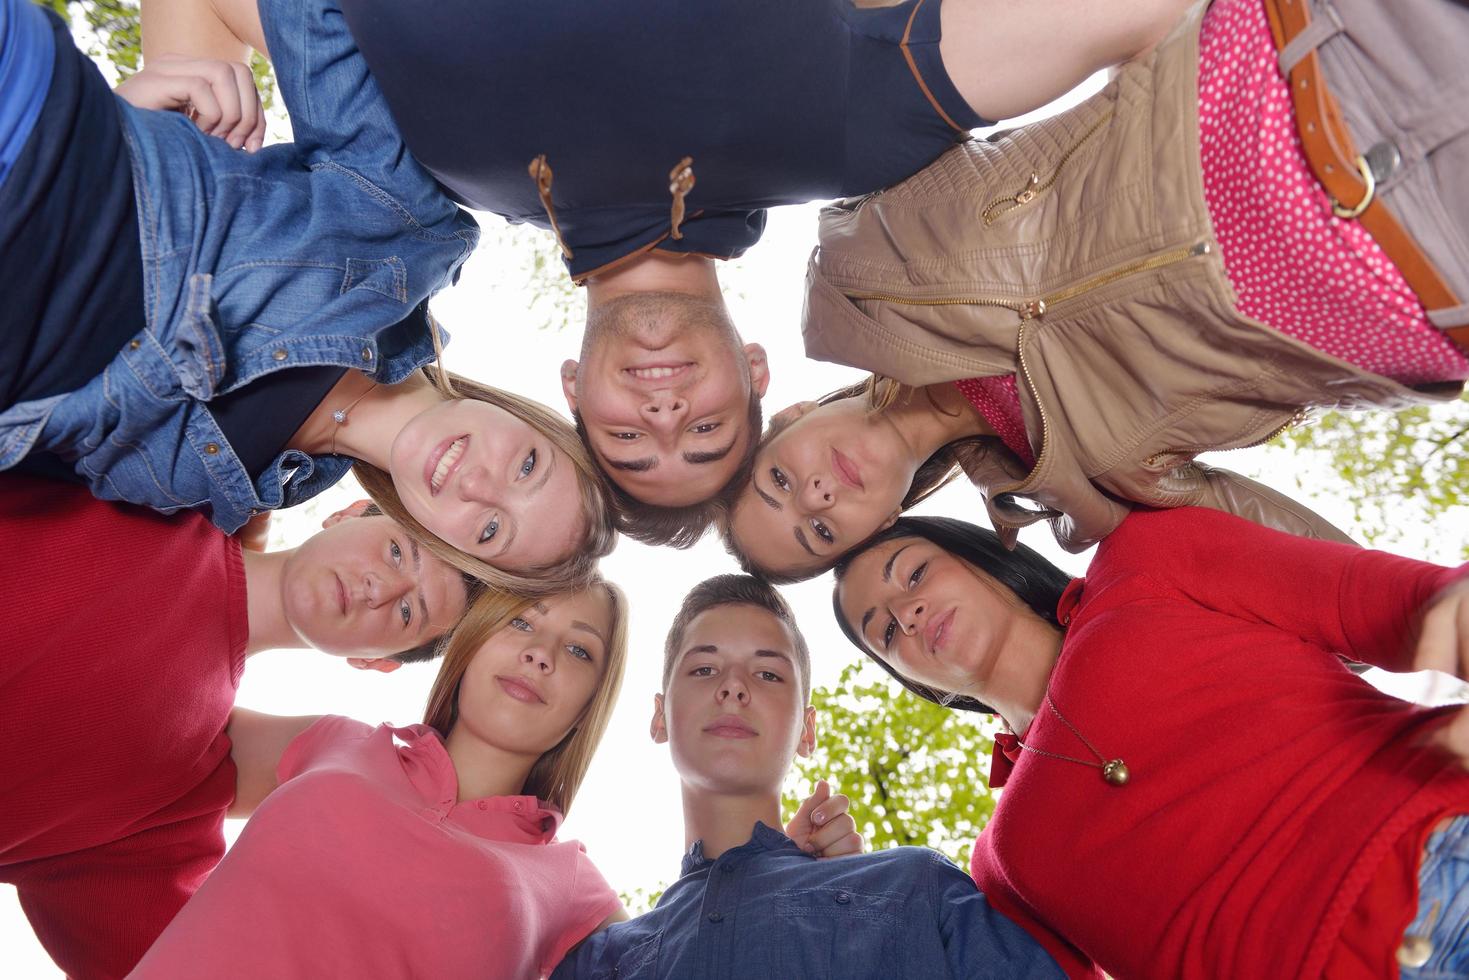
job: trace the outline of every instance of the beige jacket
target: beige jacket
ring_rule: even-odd
[[[1151,56],[1126,65],[1102,92],[1063,114],[1017,130],[957,146],[900,185],[823,210],[819,246],[809,264],[803,331],[808,355],[873,371],[914,386],[981,376],[1017,374],[1025,425],[1038,462],[1028,473],[998,445],[968,453],[964,469],[983,491],[997,531],[1049,518],[1063,547],[1082,551],[1115,528],[1133,502],[1150,506],[1212,505],[1301,533],[1311,533],[1311,512],[1246,481],[1234,482],[1191,461],[1202,451],[1246,447],[1268,440],[1312,406],[1398,408],[1457,396],[1458,384],[1415,390],[1332,358],[1242,315],[1223,267],[1203,195],[1197,113],[1198,33],[1204,7],[1201,3]],[[1262,516],[1280,505],[1289,513]]]

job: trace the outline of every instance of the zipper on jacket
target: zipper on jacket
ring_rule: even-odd
[[[1043,180],[1038,172],[1031,173],[1024,187],[1016,194],[996,199],[988,204],[982,212],[984,224],[989,225],[1011,211],[1028,204],[1053,185],[1070,159],[1113,115],[1110,110],[1090,126],[1075,143],[1065,151]]]
[[[1257,447],[1272,441],[1283,433],[1304,423],[1310,417],[1310,408],[1301,406],[1288,419],[1265,436],[1248,443],[1226,449],[1206,448],[1202,450],[1169,449],[1160,451],[1149,456],[1144,460],[1143,465],[1149,467],[1156,466],[1159,459],[1171,455],[1186,455],[1191,459],[1200,451],[1223,452],[1238,451]]]

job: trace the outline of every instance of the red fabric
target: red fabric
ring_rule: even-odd
[[[1048,926],[1113,976],[1166,978],[1310,976],[1320,973],[1351,912],[1390,850],[1436,815],[1469,812],[1469,774],[1421,741],[1452,709],[1423,709],[1381,693],[1340,665],[1338,654],[1399,671],[1410,662],[1409,638],[1425,602],[1462,572],[1373,551],[1288,536],[1217,511],[1187,508],[1133,514],[1101,544],[1086,579],[1070,591],[1076,605],[1049,691],[1059,711],[1105,758],[1122,758],[1132,773],[1127,787],[1110,787],[1097,769],[1021,751],[992,818],[972,853],[972,873],[982,889]],[[1091,754],[1065,723],[1043,709],[1023,736],[1025,744],[1080,759]],[[1375,920],[1352,940],[1391,953],[1406,919]]]
[[[1358,222],[1334,217],[1328,197],[1310,172],[1301,150],[1287,83],[1280,71],[1262,0],[1216,0],[1202,25],[1199,88],[1200,134],[1205,196],[1230,282],[1237,292],[1239,311],[1321,351],[1359,367],[1407,383],[1469,379],[1469,357],[1429,323],[1421,303],[1393,263]]]
[[[51,956],[74,978],[125,975],[223,853],[221,822],[234,793],[235,772],[225,728],[243,664],[247,619],[243,569],[238,545],[195,514],[172,517],[96,500],[82,488],[8,474],[0,478],[1,593],[7,597],[0,670],[0,868],[0,879],[16,885],[22,905]]]
[[[965,379],[955,382],[958,389],[987,423],[994,429],[1004,444],[1028,467],[1034,467],[1035,457],[1026,435],[1015,375],[1003,375]]]

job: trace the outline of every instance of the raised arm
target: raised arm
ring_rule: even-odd
[[[165,54],[232,62],[248,62],[252,48],[268,58],[257,6],[252,0],[144,0],[141,8],[142,46],[145,64]]]
[[[296,737],[319,720],[322,716],[274,716],[236,707],[231,713],[228,731],[232,744],[231,754],[237,770],[236,795],[227,815],[234,817],[245,817],[250,815],[264,798],[278,785],[278,767],[285,750]]]

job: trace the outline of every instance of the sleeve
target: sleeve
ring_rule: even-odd
[[[308,769],[323,751],[348,739],[365,739],[373,734],[375,727],[345,716],[326,715],[311,725],[290,742],[282,754],[277,770],[277,783],[282,783]]]
[[[225,848],[221,827],[224,814],[222,810],[151,829],[93,849],[25,864],[12,877],[23,910],[42,945],[68,977],[122,977],[129,973],[222,857]]]
[[[1412,646],[1422,609],[1441,590],[1467,573],[1469,566],[1452,568],[1335,542],[1308,539],[1268,529],[1229,514],[1195,507],[1131,515],[1102,545],[1092,567],[1115,565],[1139,570],[1160,585],[1203,606],[1248,621],[1270,625],[1358,661],[1398,672],[1411,669]]]
[[[1063,977],[1090,980],[1101,977],[1089,960],[1046,928],[991,901],[964,872],[941,859],[932,863],[933,890],[949,976],[1002,976],[1016,980],[1058,980]]]
[[[587,855],[580,842],[568,841],[556,846],[574,847],[575,851],[572,873],[572,886],[569,890],[565,907],[561,911],[563,928],[548,946],[545,960],[539,965],[542,975],[549,975],[566,956],[570,950],[594,932],[598,926],[622,907],[621,899],[606,881]]]

